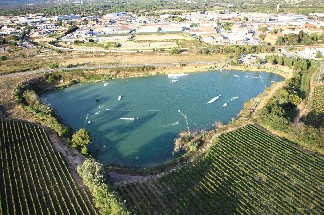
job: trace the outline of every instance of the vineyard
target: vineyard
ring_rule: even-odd
[[[324,85],[320,85],[322,86],[319,86],[314,89],[314,93],[311,104],[311,110],[310,114],[307,115],[305,119],[305,123],[309,125],[312,125],[317,128],[322,127],[324,128]]]
[[[84,190],[78,187],[73,179],[61,154],[55,151],[49,140],[48,136],[43,129],[33,124],[4,120],[0,120],[0,161],[1,165],[0,172],[0,192],[1,206],[0,211],[4,214],[97,214],[91,203],[90,198]]]
[[[118,186],[118,191],[131,209],[137,214],[301,214],[322,214],[324,210],[324,158],[304,152],[296,147],[267,133],[254,125],[249,125],[235,131],[220,136],[214,145],[202,159],[161,177],[141,182],[134,182]]]

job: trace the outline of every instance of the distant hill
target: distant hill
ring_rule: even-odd
[[[18,5],[37,4],[46,2],[47,3],[57,4],[68,3],[72,3],[76,4],[80,3],[84,3],[97,2],[95,3],[112,2],[108,0],[1,0],[0,2],[0,6]],[[206,2],[210,3],[214,2],[221,3],[240,3],[244,2],[257,3],[270,3],[268,2],[275,3],[283,4],[286,3],[298,3],[302,2],[313,3],[324,3],[324,0],[271,0],[252,0],[248,1],[242,0],[208,0],[204,2]],[[194,3],[198,3],[200,1],[198,0],[173,0],[172,2]],[[149,2],[153,2],[155,1],[158,3],[165,2],[169,2],[172,0],[149,0]],[[141,2],[143,0],[126,0],[123,2],[131,2],[133,3],[137,1]],[[119,2],[118,0],[116,1]]]
[[[20,9],[28,7],[33,7],[35,6],[39,8],[46,7],[52,5],[73,4],[80,5],[78,4],[97,3],[110,4],[115,6],[123,4],[126,5],[156,5],[154,6],[180,5],[184,6],[187,5],[204,5],[206,8],[216,6],[227,6],[227,4],[233,5],[239,7],[243,4],[248,5],[262,5],[263,7],[270,4],[291,5],[298,5],[303,4],[312,5],[316,4],[315,8],[320,4],[324,5],[324,0],[248,0],[250,1],[242,0],[204,0],[202,4],[202,0],[0,0],[0,9]]]

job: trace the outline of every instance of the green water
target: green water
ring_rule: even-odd
[[[262,92],[274,82],[283,81],[282,77],[269,73],[263,73],[232,71],[221,72],[209,71],[211,72],[194,73],[178,78],[178,82],[173,83],[167,75],[113,80],[99,83],[85,83],[67,88],[44,96],[47,103],[51,105],[63,121],[75,130],[85,127],[93,136],[94,141],[89,147],[96,159],[103,163],[111,162],[132,167],[147,167],[160,164],[172,158],[172,152],[174,145],[174,140],[181,131],[188,130],[192,131],[212,129],[215,121],[229,122],[231,118],[236,116],[243,107],[244,102],[256,96]],[[207,101],[221,94],[219,99],[208,105]],[[134,118],[134,120],[120,119],[122,118]],[[121,94],[122,100],[117,99]],[[99,103],[96,99],[100,98]]]

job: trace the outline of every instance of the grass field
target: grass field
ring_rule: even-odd
[[[144,182],[135,182],[119,186],[118,190],[129,206],[137,214],[321,214],[324,210],[324,158],[304,152],[292,145],[269,134],[254,125],[249,125],[240,129],[220,136],[207,154],[200,160],[196,162],[159,178],[151,179]]]
[[[2,214],[97,214],[91,202],[90,198],[83,188],[78,187],[73,179],[61,154],[54,151],[52,146],[45,131],[34,124],[5,120],[0,120],[0,161],[1,165],[0,172],[0,185],[1,207]]]
[[[163,34],[157,34],[154,33],[150,34],[137,34],[130,38],[129,35],[116,35],[104,37],[98,37],[98,42],[94,43],[82,43],[78,45],[74,44],[70,47],[77,48],[81,48],[85,46],[89,49],[96,50],[101,50],[105,49],[114,50],[136,50],[140,51],[147,50],[152,50],[156,49],[161,50],[168,50],[174,47],[178,47],[177,42],[180,41],[183,43],[195,40],[195,38],[183,35],[182,33],[174,34],[169,33]],[[112,43],[118,43],[122,45],[118,47],[108,47]],[[61,45],[66,46],[62,42]]]

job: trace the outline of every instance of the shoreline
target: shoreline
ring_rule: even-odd
[[[186,65],[181,67],[180,65],[161,67],[157,67],[152,70],[146,72],[140,71],[131,72],[127,71],[123,71],[122,67],[121,70],[118,74],[117,72],[115,79],[130,77],[144,77],[158,75],[164,75],[174,73],[185,73],[204,72],[216,70],[215,72],[222,72],[218,71],[221,67],[217,67],[217,64],[203,65]],[[274,72],[272,68],[268,69],[247,67],[239,66],[228,66],[222,67],[225,71],[238,70],[244,72],[244,71],[253,72],[269,72],[283,76],[282,74]],[[85,80],[80,80],[80,82],[74,83],[68,83],[65,80],[63,84],[59,81],[55,84],[51,86],[51,91],[55,91],[76,84],[84,82],[94,82],[94,80],[87,81]],[[100,69],[95,71],[91,70],[84,70],[83,72],[90,75],[95,74],[103,77],[108,74],[114,73],[114,71],[110,71],[107,69]],[[63,71],[62,74],[63,74],[62,78],[65,79],[71,73],[77,76],[81,77],[80,74],[75,73],[75,71]],[[168,162],[165,162],[155,167],[160,167],[163,169]],[[130,172],[138,170],[127,166],[126,170],[128,169]],[[212,133],[216,131],[213,129],[207,132]],[[172,159],[177,166],[177,159]],[[236,120],[242,119],[239,115]],[[44,89],[43,93],[47,93],[48,91]],[[99,79],[98,78],[97,82],[104,81]],[[81,158],[84,158],[84,156],[80,155]],[[44,77],[44,73],[40,75]],[[224,126],[232,126],[227,124]],[[19,109],[18,105],[15,106]],[[193,158],[190,155],[189,158]],[[181,158],[182,156],[176,157]],[[32,81],[35,77],[31,79]],[[166,168],[169,169],[169,167]]]
[[[214,71],[219,72],[226,71],[230,71],[255,72],[266,72],[276,74],[286,79],[290,78],[293,74],[293,70],[287,67],[281,66],[280,67],[271,65],[265,65],[262,67],[255,67],[240,65],[236,65],[238,66],[233,65],[221,66],[223,65],[213,63],[204,65],[200,64],[195,64],[191,64],[182,66],[177,65],[171,66],[157,66],[154,70],[148,71],[147,74],[136,75],[127,76],[130,77],[136,77],[151,76],[165,74],[191,73],[198,72],[203,72]],[[99,72],[99,74],[105,74],[105,70],[101,71],[103,72]],[[88,70],[89,73],[94,70]],[[124,67],[120,67],[121,71]],[[118,78],[125,78],[123,77],[115,77]]]
[[[168,67],[166,68],[159,68],[149,71],[148,73],[142,72],[136,74],[136,71],[132,76],[126,75],[126,77],[123,76],[125,76],[124,72],[120,72],[119,76],[113,79],[144,77],[163,75],[174,73],[176,74],[183,73],[188,72],[186,73],[205,72],[213,71],[216,72],[223,72],[221,71],[216,71],[220,69],[218,68],[212,68],[208,65],[202,65],[198,66],[192,66],[186,67],[188,66],[180,67],[174,67],[173,70]],[[224,71],[231,71],[238,70],[242,72],[266,72],[262,69],[258,69],[253,71],[247,70],[241,70],[237,67],[234,69],[232,66],[230,70],[225,69],[227,70]],[[118,165],[116,165],[125,169],[129,169],[130,171],[143,170],[143,168],[134,168],[130,166]],[[158,165],[153,167],[153,169],[161,167],[163,168],[164,165],[168,163],[169,159],[168,161],[162,163]],[[93,71],[93,73],[98,74],[96,73],[103,74],[107,74],[107,70],[102,70],[98,71]],[[99,82],[106,81],[104,80],[98,80],[94,81],[89,81],[94,83]],[[211,129],[206,132],[211,132],[216,129],[215,128]],[[75,84],[85,83],[89,83],[90,82],[79,82]],[[54,91],[62,89],[60,88],[56,88],[58,89],[54,89]],[[109,162],[103,165],[109,166]],[[73,73],[73,71],[69,71],[69,73]],[[236,115],[236,119],[240,118]],[[84,71],[87,72],[91,73],[91,71]],[[176,160],[174,158],[170,160]],[[179,158],[178,155],[177,158]],[[72,85],[67,85],[70,86]],[[147,168],[150,169],[152,168]]]

